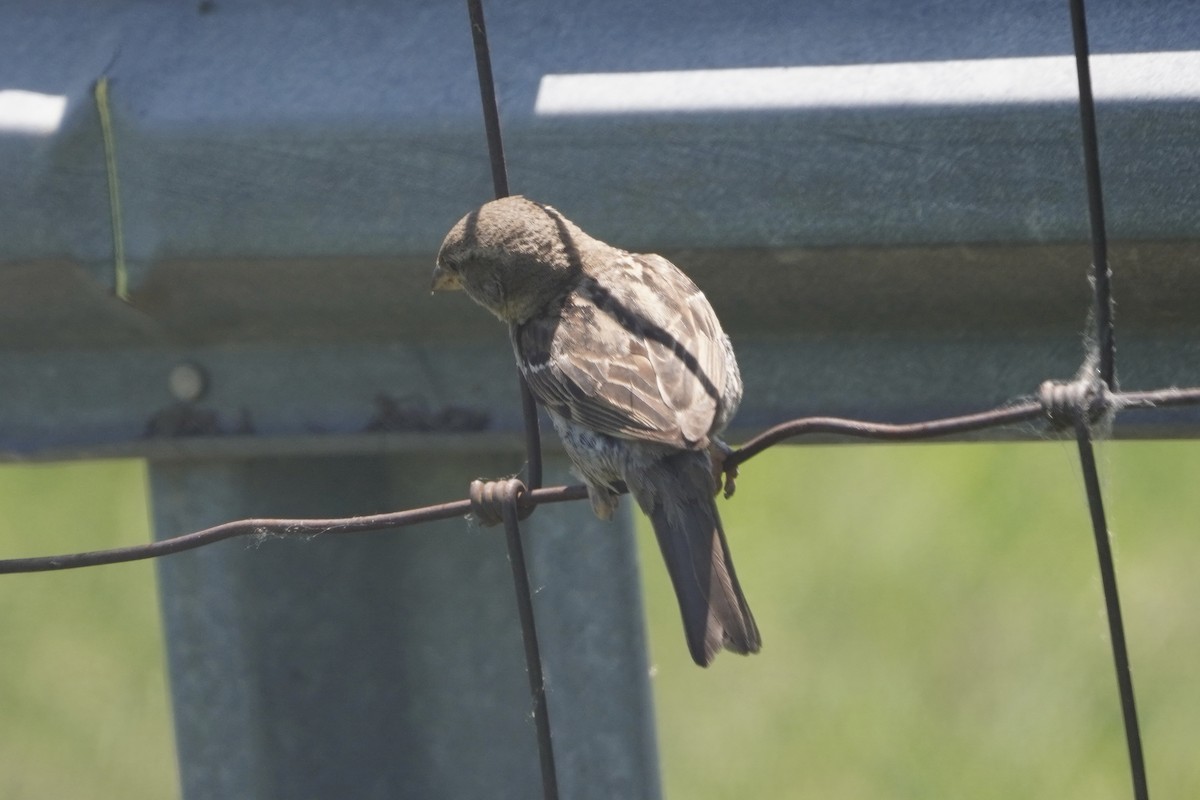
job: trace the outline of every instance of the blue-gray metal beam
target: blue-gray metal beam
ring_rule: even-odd
[[[295,541],[228,542],[159,561],[182,785],[185,800],[237,797],[482,798],[541,796],[538,760],[521,640],[502,531],[477,527],[464,519],[399,531]],[[526,537],[562,798],[658,797],[659,789],[638,574],[629,514],[610,524],[597,522],[585,503],[544,508],[521,525]],[[347,515],[437,502],[465,475],[502,473],[520,455],[513,453],[415,458],[375,456],[153,462],[150,473],[156,535],[167,536],[237,517],[268,515]]]
[[[487,409],[493,432],[511,434],[518,419],[500,329],[461,298],[430,298],[425,291],[432,254],[452,221],[488,196],[488,173],[464,7],[367,2],[334,12],[321,3],[57,4],[0,5],[0,262],[0,458],[162,452],[141,433],[174,400],[162,387],[174,363],[195,357],[211,372],[212,392],[199,404],[241,430],[338,451],[370,421],[377,393]],[[750,429],[801,413],[854,414],[895,420],[981,408],[1073,372],[1081,356],[1087,286],[1086,215],[1067,19],[1056,4],[898,3],[873,0],[831,8],[777,3],[640,4],[498,3],[489,14],[513,188],[556,204],[591,232],[627,248],[666,251],[708,290],[751,368],[742,425]],[[1117,302],[1118,370],[1126,387],[1195,383],[1196,300],[1200,299],[1200,92],[1186,79],[1200,49],[1200,19],[1186,3],[1155,0],[1134,16],[1116,1],[1089,4]],[[93,85],[106,75],[131,301],[117,301],[105,151]],[[1195,414],[1141,417],[1137,435],[1196,432]]]
[[[0,354],[0,384],[5,387],[3,455],[16,460],[142,456],[163,460],[226,456],[511,450],[520,446],[520,411],[510,350],[499,329],[496,342],[427,348],[406,345],[210,348],[141,351]],[[831,414],[898,421],[982,409],[1034,391],[1046,376],[1071,377],[1084,352],[1078,325],[1043,331],[1015,330],[994,338],[961,334],[948,341],[938,330],[813,332],[790,337],[736,337],[748,395],[731,434],[734,442],[790,416]],[[1200,340],[1186,329],[1119,339],[1122,382],[1131,388],[1200,384]],[[1118,435],[1171,436],[1195,434],[1197,413],[1179,409],[1123,413]],[[204,398],[190,405],[177,402],[167,387],[172,368],[181,363],[202,365],[210,386]],[[459,408],[487,425],[481,432],[429,431],[440,415]],[[380,394],[391,396],[407,412],[396,415],[400,428],[387,433],[368,430],[380,416]],[[182,430],[195,418],[214,435],[148,438],[147,429]],[[988,436],[1038,437],[1040,428],[1031,426]],[[464,497],[469,474],[448,489],[444,500]],[[547,425],[546,448],[558,446]]]
[[[923,2],[868,0],[836,8],[761,0],[737,4],[591,3],[576,1],[495,4],[489,19],[513,188],[564,206],[599,233],[635,247],[822,246],[950,242],[1045,242],[1084,238],[1087,231],[1075,107],[1070,93],[1004,86],[1004,80],[1072,87],[1070,23],[1055,3]],[[3,260],[69,258],[105,270],[112,256],[106,175],[93,83],[108,75],[128,253],[139,286],[160,262],[183,258],[265,258],[426,253],[465,207],[488,196],[488,174],[465,10],[460,4],[366,2],[332,13],[324,4],[260,2],[151,5],[136,2],[9,4],[0,9],[0,85],[66,99],[63,121],[46,133],[9,131],[0,141],[6,191],[0,201]],[[1167,51],[1200,51],[1200,21],[1184,0],[1152,0],[1131,15],[1123,2],[1089,3],[1093,48],[1099,59],[1132,54],[1146,59],[1127,87],[1119,61],[1095,72],[1102,150],[1113,238],[1175,238],[1195,236],[1200,170],[1195,154],[1198,96]],[[548,98],[547,78],[585,73],[844,66],[874,64],[876,72],[797,71],[795,94],[691,113],[667,96],[636,114],[613,112],[597,97],[597,113],[558,112]],[[727,78],[713,77],[710,94],[738,91]]]

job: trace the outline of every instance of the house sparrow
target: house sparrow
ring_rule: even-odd
[[[609,519],[619,504],[618,485],[622,480],[651,521],[678,599],[690,653],[697,664],[707,666],[722,647],[744,655],[760,651],[760,635],[735,573],[714,498],[719,483],[712,462],[729,450],[717,439],[740,403],[742,386],[732,347],[707,299],[687,276],[660,255],[627,253],[591,237],[552,207],[516,196],[492,201],[461,219],[444,238],[433,275],[432,290],[462,290],[508,325],[517,363],[535,397],[545,406],[579,477],[586,483],[593,511],[601,519]]]

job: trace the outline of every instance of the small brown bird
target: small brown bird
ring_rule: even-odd
[[[578,476],[586,483],[593,510],[602,519],[610,519],[619,502],[617,483],[623,481],[651,521],[678,599],[690,653],[697,664],[707,666],[722,647],[744,655],[760,651],[761,637],[737,579],[714,499],[725,445],[716,438],[733,416],[741,399],[742,385],[732,347],[706,297],[687,276],[660,255],[627,253],[589,236],[553,208],[518,196],[492,201],[461,219],[448,233],[439,251],[432,290],[462,290],[508,325],[518,365],[537,400],[546,407]]]

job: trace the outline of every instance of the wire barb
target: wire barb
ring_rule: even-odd
[[[502,505],[507,501],[510,494],[515,494],[518,501],[518,511],[519,519],[526,519],[536,506],[526,501],[529,492],[519,479],[511,478],[506,480],[489,481],[477,480],[471,482],[469,489],[469,497],[472,517],[482,526],[489,527],[503,523]]]
[[[1094,377],[1083,376],[1073,381],[1060,381],[1048,380],[1042,383],[1038,391],[1038,399],[1051,425],[1056,428],[1067,428],[1077,419],[1083,419],[1090,424],[1099,420],[1113,408],[1112,396],[1103,382]]]

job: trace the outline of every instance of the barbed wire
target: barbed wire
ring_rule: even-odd
[[[469,516],[487,525],[502,521],[485,498],[469,498],[380,514],[338,518],[249,518],[227,522],[208,528],[152,542],[109,549],[48,556],[0,559],[0,574],[57,571],[145,560],[181,553],[237,537],[278,538],[354,534],[396,529]],[[895,442],[929,440],[1045,419],[1048,433],[1071,425],[1070,393],[1062,397],[1062,389],[1075,383],[1046,381],[1034,400],[1028,397],[979,413],[900,424],[824,416],[805,417],[781,423],[755,436],[726,457],[726,466],[738,467],[768,449],[792,439],[816,435]],[[1106,393],[1102,406],[1090,399],[1081,411],[1089,418],[1135,408],[1150,409],[1200,404],[1200,387]],[[518,506],[523,519],[537,506],[586,499],[586,487],[578,484],[528,489],[519,497]]]
[[[496,524],[502,519],[485,497],[472,490],[473,497],[394,512],[341,518],[252,518],[237,520],[154,542],[102,550],[47,556],[0,559],[0,574],[57,571],[150,559],[192,550],[236,537],[291,537],[310,538],[316,535],[338,535],[397,529],[437,521],[472,516],[484,524]],[[824,416],[798,418],[772,427],[732,451],[726,458],[726,465],[732,468],[742,464],[771,447],[793,438],[821,434],[882,441],[909,441],[942,437],[1044,419],[1056,426],[1066,412],[1061,399],[1049,395],[1044,399],[1026,399],[978,413],[904,424],[897,424]],[[1107,394],[1108,409],[1143,408],[1200,403],[1200,388],[1175,389]],[[538,505],[586,499],[587,491],[584,485],[563,485],[526,490],[519,498],[519,509],[523,519]],[[1094,417],[1096,410],[1090,403],[1086,413]],[[1042,387],[1071,385],[1048,382]]]
[[[1071,430],[1076,438],[1095,539],[1136,800],[1148,799],[1148,788],[1118,590],[1093,447],[1093,423],[1113,420],[1122,410],[1200,404],[1200,387],[1118,391],[1116,382],[1113,304],[1107,246],[1084,0],[1069,0],[1079,91],[1081,134],[1091,232],[1094,344],[1075,380],[1047,380],[1033,394],[978,413],[900,424],[821,416],[805,417],[781,423],[756,436],[726,456],[725,467],[731,471],[771,447],[794,438],[816,434],[883,441],[917,441],[1043,420],[1049,432]],[[325,519],[246,518],[150,543],[95,551],[0,560],[0,575],[74,569],[164,557],[238,537],[279,537],[351,534],[394,529],[471,515],[483,525],[504,524],[524,643],[542,770],[543,796],[550,800],[558,797],[550,726],[528,574],[518,524],[542,504],[574,501],[588,497],[583,485],[543,487],[540,435],[536,403],[523,377],[520,382],[525,438],[527,480],[474,481],[466,499],[375,515]],[[482,0],[467,0],[496,198],[508,196],[509,190]]]

